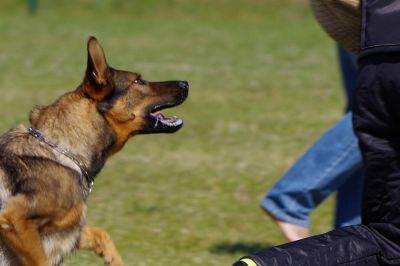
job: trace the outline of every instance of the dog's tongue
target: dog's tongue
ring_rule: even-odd
[[[158,117],[165,118],[166,117],[162,112],[158,111],[154,113],[151,113],[151,115],[157,118]]]

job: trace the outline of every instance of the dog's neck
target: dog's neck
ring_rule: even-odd
[[[72,92],[64,95],[51,105],[43,107],[37,107],[31,112],[30,121],[33,128],[41,132],[51,142],[67,150],[72,154],[87,167],[88,174],[91,176],[96,176],[103,166],[107,155],[114,143],[114,133],[100,113],[96,110],[96,106],[91,103],[91,100],[85,97],[78,92]]]
[[[85,180],[83,180],[89,192],[91,192],[92,187],[94,183],[94,176],[90,175],[85,164],[76,158],[76,156],[68,150],[52,142],[45,136],[39,131],[31,127],[28,130],[29,134],[41,142],[47,145],[55,151],[57,157],[63,165],[67,166],[71,165],[64,160],[67,159],[74,164],[72,168],[76,168],[76,169]]]

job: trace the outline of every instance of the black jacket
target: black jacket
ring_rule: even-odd
[[[362,0],[361,9],[362,7],[361,40],[360,46],[361,50],[361,56],[379,53],[385,53],[394,51],[399,52],[400,50],[400,0]]]
[[[361,52],[360,66],[353,115],[354,128],[359,141],[364,164],[364,180],[362,210],[362,225],[356,225],[336,230],[320,235],[275,247],[251,254],[236,262],[234,266],[283,266],[287,265],[322,266],[342,265],[355,266],[400,266],[400,88],[400,0],[364,0],[362,4]]]

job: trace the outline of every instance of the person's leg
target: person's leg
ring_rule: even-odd
[[[337,191],[336,200],[335,222],[334,223],[335,228],[339,228],[352,225],[361,224],[361,209],[362,187],[363,173],[362,169],[359,169],[342,184]]]
[[[361,168],[361,160],[359,151],[357,141],[353,132],[351,120],[351,113],[346,115],[322,136],[278,181],[261,202],[261,207],[276,220],[303,228],[309,227],[309,215],[312,210],[331,193],[335,191],[350,177]],[[280,225],[283,232],[286,236],[285,228]]]
[[[254,265],[331,265],[400,265],[400,107],[400,54],[390,54],[389,56],[379,55],[370,56],[361,60],[361,68],[354,107],[354,125],[360,144],[363,157],[364,169],[364,177],[362,211],[362,219],[363,225],[357,225],[331,231],[327,233],[262,251],[247,256]],[[235,265],[249,265],[242,261],[238,261]]]
[[[344,166],[340,161],[336,162],[344,153],[348,152],[347,148],[356,142],[352,129],[350,115],[341,120],[316,142],[280,180],[261,203],[263,208],[276,222],[287,239],[291,241],[303,238],[309,235],[309,213],[329,194],[337,190],[335,227],[341,227],[360,223],[362,177],[360,164],[361,156],[356,152],[350,151],[350,159],[352,154],[357,154],[355,159]],[[347,110],[351,109],[358,72],[356,61],[356,56],[338,47],[338,59],[347,102]],[[335,145],[335,149],[330,150],[330,143],[334,143],[343,141],[343,146]],[[300,193],[304,193],[305,202],[289,203],[301,198]],[[299,179],[304,181],[297,190],[293,188]],[[318,159],[314,156],[321,156],[327,160],[318,165]],[[332,184],[331,188],[320,193],[317,190],[328,186]],[[314,178],[319,179],[323,174],[326,181],[310,180]],[[331,168],[333,164],[338,164],[336,171]],[[345,156],[342,160],[348,159]],[[351,167],[346,170],[346,166]]]
[[[361,222],[361,204],[362,178],[363,178],[361,169],[346,179],[337,191],[336,198],[336,203],[335,220],[334,224],[335,228],[338,228],[351,225],[360,224]],[[357,57],[353,54],[338,46],[338,58],[343,87],[345,92],[346,100],[347,104],[346,109],[347,111],[351,110],[357,81],[358,74]]]
[[[353,106],[353,101],[356,87],[357,83],[358,73],[357,56],[353,54],[338,46],[338,50],[337,55],[338,53],[339,68],[342,80],[342,84],[345,94],[346,101],[347,105],[346,108],[346,112],[351,111]]]

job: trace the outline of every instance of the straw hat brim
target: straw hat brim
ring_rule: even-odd
[[[360,49],[360,31],[361,19],[360,0],[310,0],[312,9],[316,18],[324,30],[342,47],[352,52],[358,52]]]

